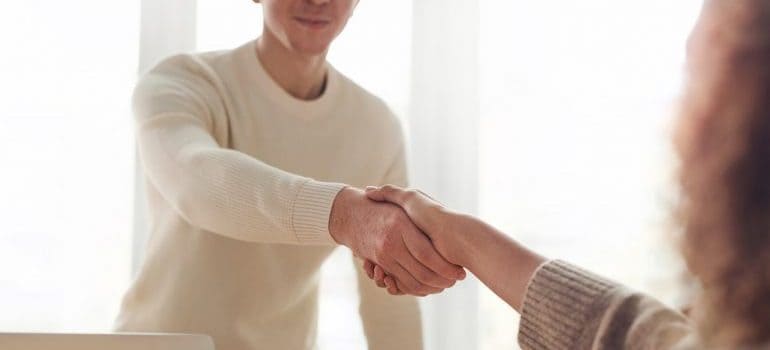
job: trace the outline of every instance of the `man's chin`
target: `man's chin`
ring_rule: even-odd
[[[328,46],[324,47],[321,47],[303,48],[296,49],[296,52],[304,56],[310,57],[313,56],[325,55],[328,49]]]
[[[293,46],[293,51],[303,56],[312,56],[325,55],[329,48],[330,44],[320,45],[316,43],[295,43],[291,46]]]

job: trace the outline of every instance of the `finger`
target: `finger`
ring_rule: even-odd
[[[428,268],[419,261],[411,254],[409,244],[407,243],[406,236],[422,236],[423,240],[427,238],[423,235],[413,228],[406,233],[401,237],[400,246],[394,256],[397,262],[416,280],[423,285],[435,288],[445,288],[449,287],[454,283],[455,279],[451,278],[444,278]],[[426,243],[427,247],[421,247],[431,252],[432,250],[432,245]],[[429,291],[423,291],[427,293]]]
[[[390,295],[399,295],[400,290],[398,290],[395,284],[395,282],[393,282],[392,277],[388,276],[386,279],[386,289]]]
[[[405,292],[406,294],[417,295],[428,292],[422,289],[433,288],[429,286],[425,286],[420,283],[405,269],[395,260],[391,259],[380,265],[384,272],[383,277],[383,284],[384,282],[384,277],[388,275],[392,276],[393,279],[401,282],[401,291]]]
[[[384,283],[384,279],[386,275],[384,271],[379,265],[375,265],[374,270],[374,280],[377,286],[383,288],[387,287]]]
[[[416,191],[423,196],[433,201],[442,206],[444,206],[444,204],[439,201],[425,192],[419,189],[415,189],[415,191]]]
[[[363,268],[367,275],[370,279],[373,279],[374,275],[374,263],[367,259],[364,262]]]
[[[369,199],[380,202],[385,201],[393,203],[403,207],[406,200],[405,195],[407,192],[403,189],[393,185],[386,185],[379,188],[366,187],[366,194]]]
[[[379,201],[377,202],[382,202],[384,201],[384,197],[379,193],[378,192],[380,191],[380,187],[372,186],[369,186],[365,187],[365,193],[370,200]]]
[[[391,276],[386,276],[386,278],[385,282],[388,287],[389,285],[389,289],[392,289],[391,294],[394,295],[405,295],[406,293],[400,289],[399,284],[400,283]]]
[[[427,247],[421,245],[420,249],[410,248],[407,242],[407,237],[403,237],[406,248],[406,252],[397,256],[396,257],[397,261],[419,282],[422,284],[437,288],[447,288],[453,285],[457,278],[456,272],[446,278],[438,274],[427,267],[420,261],[417,260],[413,255],[412,251],[419,252],[418,254],[422,256],[432,254],[432,246],[428,243],[426,243]]]
[[[423,296],[439,292],[442,289],[424,284],[420,282],[403,266],[398,261],[395,267],[389,271],[392,276],[401,283],[399,289],[408,294],[419,296]]]
[[[403,241],[411,255],[422,265],[429,269],[435,281],[441,285],[430,284],[439,287],[446,288],[450,286],[448,282],[452,283],[456,280],[462,280],[466,276],[464,268],[449,262],[437,251],[427,236],[420,232],[412,230],[409,230],[402,235]]]
[[[385,283],[387,287],[388,292],[392,295],[402,295],[405,293],[399,289],[396,281],[394,280],[392,276],[386,276]]]
[[[392,185],[386,185],[379,188],[368,188],[366,193],[368,198],[375,201],[384,202],[389,202],[398,206],[402,209],[416,226],[427,235],[430,236],[434,230],[439,229],[437,225],[440,221],[439,213],[432,209],[441,208],[441,205],[419,190],[405,190]]]

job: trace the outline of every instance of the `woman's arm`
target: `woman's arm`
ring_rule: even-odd
[[[535,271],[546,259],[526,248],[493,227],[474,217],[450,211],[429,197],[420,192],[403,190],[392,186],[385,186],[380,189],[368,189],[367,194],[373,200],[392,202],[402,207],[417,226],[430,238],[436,248],[448,261],[467,268],[495,293],[516,310],[520,310],[528,282]],[[399,294],[398,282],[388,275],[379,283],[386,285],[392,294]],[[364,267],[374,275],[384,276],[383,272],[375,270],[375,265],[368,265]]]
[[[379,189],[368,189],[368,197],[374,200],[392,202],[402,207],[420,229],[430,237],[439,252],[451,262],[466,267],[494,292],[522,314],[518,341],[523,349],[670,349],[696,339],[694,330],[686,317],[651,298],[562,261],[547,262],[544,258],[524,247],[491,226],[471,216],[452,212],[419,191],[403,190],[390,185]],[[398,281],[386,275],[376,266],[368,262],[365,267],[370,277],[381,280],[392,294],[399,294]]]

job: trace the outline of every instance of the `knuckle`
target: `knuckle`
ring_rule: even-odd
[[[388,228],[395,228],[400,226],[403,222],[403,215],[401,211],[395,207],[389,205],[387,212],[385,216],[385,222]]]
[[[383,218],[383,229],[382,233],[383,238],[393,235],[393,232],[398,229],[399,222],[398,218],[392,213],[386,213]]]
[[[378,243],[376,249],[375,249],[373,254],[375,259],[378,263],[382,263],[385,256],[384,250],[381,244]]]
[[[392,248],[393,242],[393,234],[388,231],[382,234],[376,242],[375,244],[378,251],[387,251]]]
[[[397,249],[400,238],[398,234],[393,231],[389,231],[383,238],[381,242],[381,248],[386,251],[391,252]]]

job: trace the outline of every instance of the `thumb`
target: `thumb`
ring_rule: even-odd
[[[404,194],[407,192],[403,189],[393,185],[385,185],[379,188],[373,187],[367,187],[365,192],[368,198],[375,201],[384,202],[389,202],[397,205],[403,208],[405,204],[406,200]]]
[[[365,189],[365,193],[367,197],[371,200],[379,202],[381,202],[385,201],[385,198],[381,191],[379,187],[371,186],[367,186]]]

